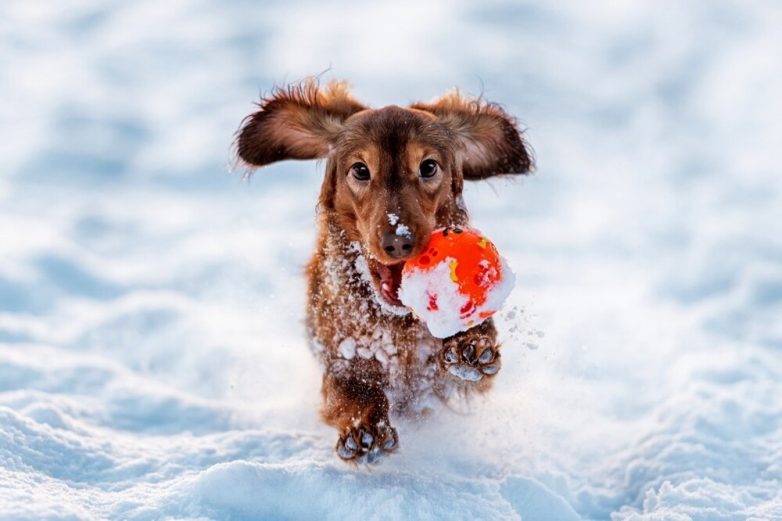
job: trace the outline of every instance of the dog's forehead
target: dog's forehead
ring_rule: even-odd
[[[424,111],[391,105],[382,108],[365,110],[349,118],[345,123],[345,129],[343,135],[343,145],[351,148],[364,146],[371,143],[387,150],[403,147],[412,141],[422,142],[439,147],[446,146],[448,138],[447,129],[439,123],[433,115]]]
[[[421,116],[420,111],[415,111],[394,105],[390,105],[379,109],[368,109],[355,114],[346,121],[346,126],[347,130],[368,131],[375,133],[384,131],[391,132],[404,132],[413,130],[420,127],[425,124],[426,120]]]

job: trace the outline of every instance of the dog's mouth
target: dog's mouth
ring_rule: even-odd
[[[377,285],[379,296],[385,300],[387,304],[397,307],[404,307],[398,296],[398,292],[400,287],[404,262],[387,265],[374,260],[371,264],[370,269]]]

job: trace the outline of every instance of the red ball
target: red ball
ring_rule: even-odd
[[[449,227],[433,231],[426,249],[417,257],[406,262],[403,270],[399,299],[425,321],[434,336],[444,338],[479,324],[498,310],[512,289],[514,277],[494,245],[476,229]]]

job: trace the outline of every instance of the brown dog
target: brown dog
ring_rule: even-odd
[[[398,447],[398,436],[388,417],[423,412],[432,396],[446,401],[455,393],[482,392],[489,388],[501,362],[492,320],[444,340],[437,339],[397,300],[402,264],[423,249],[433,229],[450,225],[468,225],[468,216],[462,200],[463,181],[530,172],[531,157],[513,120],[499,106],[450,94],[430,104],[417,103],[407,108],[392,106],[371,110],[351,97],[344,83],[332,83],[322,89],[313,81],[277,91],[260,103],[260,110],[245,119],[237,137],[238,156],[250,166],[262,166],[279,160],[328,158],[319,203],[317,246],[309,265],[307,321],[312,348],[324,367],[322,419],[338,429],[337,455],[346,460],[371,462]]]

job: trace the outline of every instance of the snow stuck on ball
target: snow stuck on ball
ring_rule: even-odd
[[[434,231],[424,252],[414,259],[409,260],[405,263],[398,295],[401,302],[412,310],[426,323],[431,334],[438,338],[445,338],[478,325],[498,311],[512,290],[516,278],[493,244],[475,229],[449,227]]]

